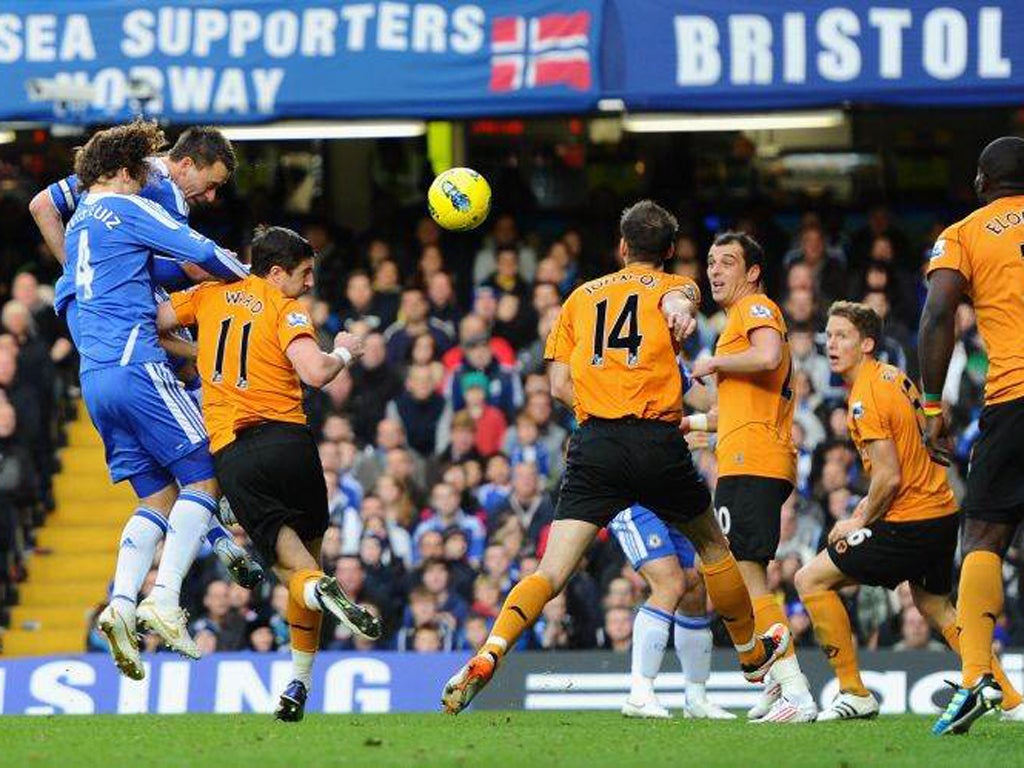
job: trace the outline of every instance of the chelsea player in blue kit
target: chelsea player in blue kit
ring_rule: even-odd
[[[191,205],[213,202],[219,187],[228,182],[236,160],[230,144],[216,128],[194,127],[184,131],[167,155],[147,158],[150,173],[139,195],[158,204],[177,222],[187,224]],[[77,176],[73,174],[50,185],[35,196],[30,204],[30,210],[49,248],[59,261],[64,262],[65,227],[76,209],[81,196]],[[263,577],[262,567],[235,541],[215,517],[206,538],[234,581],[242,586],[253,589]],[[183,382],[187,393],[201,407],[201,382],[194,364],[194,346],[189,330],[179,329],[161,339],[173,370]],[[198,267],[161,254],[154,254],[151,271],[158,301],[168,301],[168,292],[185,288],[193,282],[211,279],[211,275]],[[150,565],[156,547],[166,530],[166,521],[140,511],[127,525],[122,535],[122,545],[128,542],[136,546],[140,569],[148,554]],[[57,283],[55,293],[55,311],[68,322],[73,340],[77,329],[77,308],[75,302],[74,266],[72,262]],[[230,512],[223,500],[222,511]]]
[[[644,579],[650,590],[649,597],[634,619],[630,693],[621,710],[625,716],[636,718],[672,718],[671,712],[659,702],[653,686],[661,668],[670,630],[673,635],[673,643],[685,677],[684,717],[698,719],[736,719],[734,715],[708,699],[705,686],[710,675],[713,639],[706,607],[707,598],[703,582],[696,567],[696,553],[691,541],[644,506],[634,505],[619,513],[609,525],[632,568]],[[681,366],[685,402],[692,407],[706,409],[711,403],[703,387],[696,386],[685,367]],[[714,431],[714,415],[699,414],[684,419],[687,431]]]
[[[156,331],[156,300],[150,271],[154,251],[194,264],[222,280],[244,276],[247,272],[234,256],[168,215],[164,209],[138,195],[150,174],[149,156],[163,144],[163,133],[154,125],[139,122],[98,132],[76,156],[75,169],[83,195],[68,225],[65,242],[65,275],[74,275],[74,302],[69,324],[80,353],[83,399],[103,440],[113,481],[129,479],[141,503],[136,515],[154,524],[122,538],[112,601],[100,616],[99,625],[109,641],[115,661],[124,674],[137,679],[144,675],[135,635],[136,618],[157,632],[173,649],[196,659],[198,651],[185,626],[185,615],[178,604],[180,585],[216,510],[218,491],[201,414],[171,370]],[[135,601],[149,563],[142,564],[136,550],[141,549],[138,535],[159,541],[158,520],[168,516],[167,538],[154,591],[136,611]]]

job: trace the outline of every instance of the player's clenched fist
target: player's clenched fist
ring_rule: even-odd
[[[342,348],[348,350],[354,358],[360,358],[364,351],[364,343],[362,337],[356,335],[348,332],[342,331],[335,336],[334,343],[335,348]]]

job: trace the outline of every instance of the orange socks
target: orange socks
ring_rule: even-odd
[[[994,553],[986,551],[975,551],[967,555],[963,564],[960,578],[957,613],[963,672],[963,686],[972,687],[983,674],[992,672],[992,643],[995,623],[1003,608],[1003,587],[1001,575],[1001,558]]]
[[[752,599],[755,621],[755,630],[760,634],[765,634],[770,627],[777,623],[788,626],[788,620],[779,602],[773,594],[767,594]],[[795,655],[794,645],[792,642],[782,658],[789,658]]]
[[[545,605],[554,595],[553,587],[546,577],[538,573],[534,573],[521,581],[512,589],[505,601],[488,638],[481,651],[488,652],[499,658],[506,653],[509,648],[515,645],[523,631],[533,624],[540,615]]]
[[[1002,689],[1003,697],[1001,707],[1004,711],[1012,709],[1019,705],[1024,699],[1007,677],[997,658],[993,655],[991,660],[993,677]],[[955,625],[950,625],[942,631],[944,638],[951,649],[962,656],[960,642],[959,633]]]
[[[289,582],[289,600],[286,612],[286,618],[290,628],[291,644],[293,650],[312,654],[318,650],[322,613],[307,607],[304,594],[306,584],[311,580],[320,578],[324,575],[322,571],[310,569],[296,572]]]
[[[800,596],[810,616],[818,642],[835,672],[842,691],[863,697],[869,693],[860,676],[856,651],[852,638],[852,630],[848,614],[839,596],[834,591],[828,590]]]
[[[703,563],[701,567],[709,596],[723,622],[738,653],[742,664],[747,665],[758,665],[764,661],[763,644],[756,642],[754,613],[749,594],[732,553],[721,560],[713,563]]]

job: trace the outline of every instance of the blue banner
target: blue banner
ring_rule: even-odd
[[[0,118],[107,122],[140,112],[176,122],[260,122],[268,119],[383,116],[436,117],[547,111],[579,112],[591,109],[599,93],[598,62],[602,1],[598,0],[489,0],[485,4],[443,0],[431,2],[333,2],[321,0],[233,0],[124,3],[119,0],[56,0],[42,5],[34,0],[7,0],[0,9],[0,64],[6,79],[0,99]]]
[[[1014,104],[1024,100],[1024,15],[1019,0],[972,2],[835,2],[831,0],[761,0],[756,3],[716,0],[621,0],[610,4],[606,19],[604,95],[623,99],[631,110],[735,110],[870,103],[913,105]]]
[[[594,112],[601,98],[620,98],[634,111],[786,108],[866,103],[917,105],[992,105],[1024,102],[1024,19],[1018,0],[981,0],[944,5],[940,0],[842,4],[823,0],[604,0],[372,1],[328,0],[178,0],[174,2],[103,0],[7,0],[0,9],[0,62],[7,86],[0,93],[0,118],[76,122],[116,121],[141,112],[173,122],[251,123],[280,119],[356,117],[454,118],[485,115]]]
[[[0,659],[0,715],[225,713],[271,713],[293,670],[288,654],[218,653],[193,662],[163,653],[144,656],[147,674],[141,682],[120,677],[106,654]],[[443,682],[467,660],[469,653],[351,653],[325,652],[317,655],[308,712],[365,713],[439,711]],[[506,658],[494,680],[474,702],[474,709],[508,710],[620,709],[630,689],[629,654],[600,651],[515,653]],[[860,656],[862,678],[881,703],[881,714],[934,714],[943,708],[951,692],[945,681],[959,677],[959,660],[952,652],[864,652]],[[761,689],[743,679],[733,651],[715,650],[707,690],[712,700],[729,709],[746,710],[757,702]],[[838,692],[838,682],[824,655],[813,649],[801,657],[801,665],[816,700],[825,707]],[[669,708],[683,706],[685,679],[667,659],[655,685],[661,702]],[[1006,652],[1001,660],[1008,678],[1017,689],[1024,689],[1024,655]]]
[[[170,654],[145,655],[146,678],[136,682],[120,675],[106,654],[0,659],[0,714],[199,713],[273,712],[281,692],[293,676],[290,654],[218,653],[190,663]],[[356,712],[427,711],[438,710],[443,683],[466,660],[466,654],[358,654],[328,652],[318,653],[307,711],[335,713]]]

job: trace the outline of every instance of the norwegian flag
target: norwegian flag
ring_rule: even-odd
[[[582,11],[573,13],[554,13],[536,17],[496,17],[492,23],[492,50],[490,91],[503,92],[559,85],[582,91],[589,90],[593,84],[590,56],[588,48],[591,20],[590,12]]]

